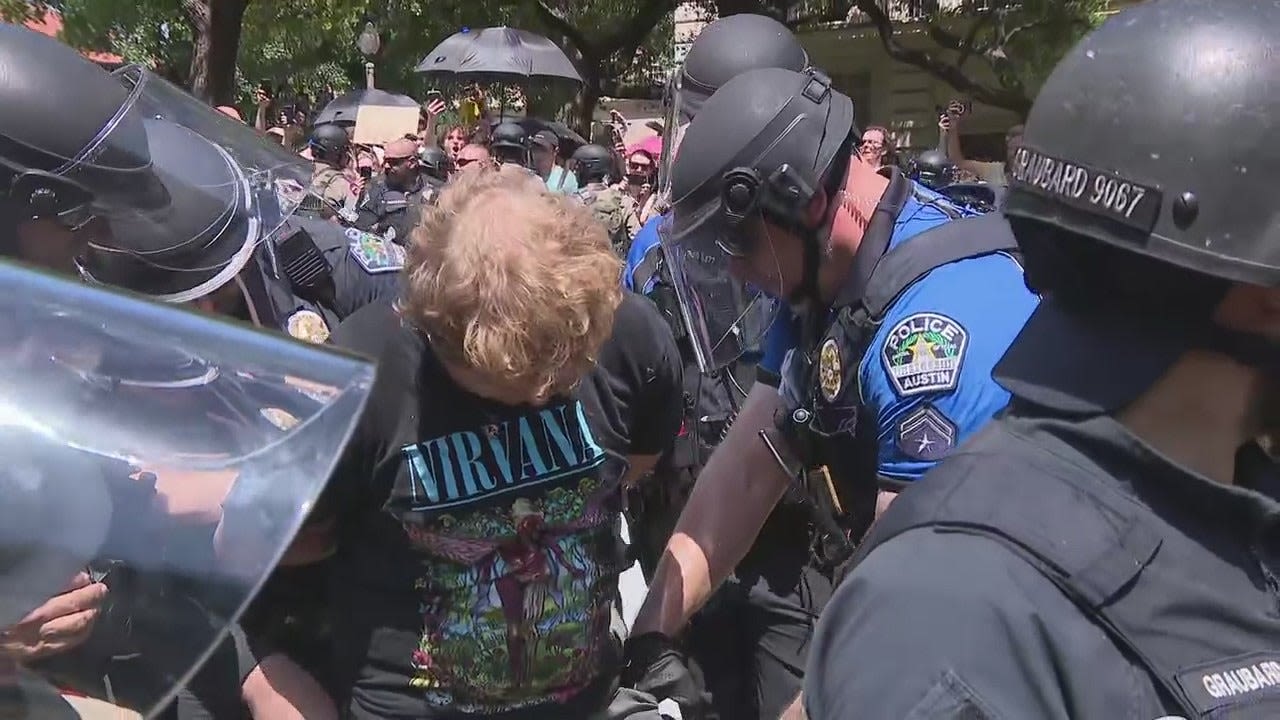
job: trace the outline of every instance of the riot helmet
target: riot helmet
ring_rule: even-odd
[[[493,128],[490,137],[490,150],[495,159],[500,163],[511,163],[529,167],[530,163],[527,132],[519,123],[511,122],[501,122]]]
[[[780,293],[780,288],[759,288],[741,298],[725,298],[723,278],[728,277],[730,259],[749,257],[756,249],[752,235],[742,231],[760,219],[794,232],[804,241],[805,268],[798,292],[806,299],[815,295],[821,251],[837,202],[828,203],[827,217],[814,226],[808,218],[810,202],[822,192],[833,198],[841,188],[855,135],[853,100],[831,88],[829,79],[820,73],[771,68],[749,71],[730,80],[708,100],[686,131],[686,141],[695,142],[699,152],[677,154],[673,168],[671,221],[661,234],[675,285],[687,310],[699,312],[690,322],[700,354],[710,366],[720,366],[734,354],[733,345],[753,338],[741,336],[766,330],[772,315],[755,318],[747,328],[740,321],[744,314],[773,306],[763,292]]]
[[[1280,229],[1271,187],[1258,177],[1280,162],[1280,151],[1271,140],[1280,110],[1280,74],[1276,73],[1275,36],[1280,27],[1280,5],[1259,2],[1219,3],[1206,0],[1156,0],[1126,9],[1083,38],[1052,71],[1032,106],[1019,146],[1013,151],[1004,209],[1024,256],[1028,285],[1047,296],[1022,333],[1025,337],[1054,335],[1060,348],[1065,326],[1080,334],[1116,327],[1109,342],[1130,344],[1141,334],[1143,348],[1161,348],[1144,363],[1134,352],[1121,364],[1106,358],[1107,387],[1121,388],[1100,399],[1098,387],[1072,389],[1092,396],[1088,406],[1106,411],[1122,407],[1151,385],[1187,348],[1200,347],[1227,354],[1253,367],[1280,368],[1280,349],[1274,340],[1223,329],[1212,318],[1233,283],[1280,287]],[[1002,361],[1001,374],[1046,364],[1043,356],[1027,361],[1034,344],[1018,341]],[[1000,377],[1007,388],[1023,382]]]
[[[440,146],[428,145],[419,149],[418,154],[420,166],[425,175],[438,181],[446,181],[454,171],[453,162]]]
[[[585,144],[576,149],[571,158],[574,172],[581,187],[591,183],[608,183],[614,167],[614,158],[613,153],[610,149],[598,144]]]
[[[302,160],[144,69],[132,65],[109,74],[63,44],[22,27],[0,23],[0,95],[8,109],[0,118],[0,221],[4,239],[0,250],[92,281],[124,287],[169,302],[185,302],[207,294],[227,283],[248,263],[256,247],[283,223],[301,199],[310,171]]]
[[[669,172],[673,155],[681,141],[684,129],[698,112],[707,99],[729,80],[745,71],[769,67],[801,71],[809,66],[807,53],[792,32],[779,22],[766,16],[754,14],[737,14],[715,20],[698,33],[681,66],[669,79],[664,97],[665,112],[663,149],[659,164],[658,188],[661,193],[669,188]]]
[[[955,175],[955,166],[944,153],[935,149],[922,151],[913,161],[911,174],[913,179],[931,189],[937,190],[952,183]]]
[[[337,123],[330,122],[318,124],[314,127],[308,140],[308,144],[313,156],[316,160],[336,165],[341,165],[349,153],[350,147],[350,138],[345,127]]]

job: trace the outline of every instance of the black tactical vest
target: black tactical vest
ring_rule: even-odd
[[[956,261],[1001,252],[1016,255],[1016,241],[1002,215],[986,215],[952,220],[926,231],[888,251],[867,248],[875,262],[855,262],[855,266],[833,309],[835,317],[810,352],[794,359],[788,374],[802,394],[798,399],[805,412],[798,419],[794,412],[791,419],[803,425],[792,430],[802,454],[809,453],[808,467],[825,467],[827,471],[802,483],[804,498],[818,513],[835,517],[814,518],[820,527],[840,527],[848,537],[859,538],[873,518],[879,482],[877,409],[863,405],[859,388],[859,366],[887,313],[903,292],[934,269]],[[846,538],[827,538],[826,563],[841,563],[853,549]],[[887,196],[881,207],[889,221],[897,218],[906,196]],[[869,225],[866,241],[888,243],[888,232],[875,234]]]
[[[919,528],[989,537],[1033,566],[1109,634],[1114,643],[1145,668],[1164,697],[1165,711],[1193,718],[1256,720],[1280,718],[1280,592],[1275,573],[1280,569],[1280,513],[1273,514],[1247,559],[1233,558],[1212,543],[1197,542],[1109,478],[1092,476],[1105,471],[1062,457],[996,425],[969,444],[973,456],[942,464],[912,490],[909,504],[895,507],[874,525],[854,559],[854,564],[885,542],[908,530]],[[1018,450],[1013,462],[998,462],[1007,446]],[[1088,422],[1113,422],[1103,417]]]

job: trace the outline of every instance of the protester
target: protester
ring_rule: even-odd
[[[578,190],[579,184],[575,175],[559,163],[559,138],[552,130],[543,130],[534,134],[530,139],[530,156],[532,167],[543,179],[552,191],[563,194],[572,194]]]
[[[874,169],[896,164],[896,149],[892,144],[890,132],[887,128],[877,125],[872,125],[863,130],[857,149],[861,161]]]
[[[1020,124],[1010,127],[1005,136],[1006,161],[989,162],[968,159],[962,150],[961,136],[964,121],[968,114],[968,106],[961,101],[953,100],[940,120],[940,124],[947,156],[959,169],[974,175],[981,181],[995,185],[1006,185],[1008,181],[1008,173],[1013,155],[1020,143],[1024,127]]]
[[[551,192],[523,168],[481,168],[460,173],[445,189],[414,234],[402,301],[357,313],[334,334],[335,344],[380,358],[379,381],[368,409],[313,518],[337,527],[333,595],[334,665],[340,703],[350,718],[492,717],[523,718],[592,717],[612,701],[620,658],[609,628],[623,559],[617,531],[623,485],[645,475],[679,426],[680,367],[670,330],[649,304],[617,287],[620,264],[588,210]]]
[[[473,132],[466,127],[460,124],[449,126],[441,139],[441,146],[448,154],[451,158],[456,160],[459,152],[469,143]]]
[[[462,170],[470,167],[491,165],[493,161],[488,148],[484,145],[472,143],[466,145],[458,152],[455,163],[458,170]]]
[[[577,149],[571,159],[578,182],[582,187],[573,194],[584,203],[607,231],[611,246],[621,259],[630,247],[631,240],[640,227],[637,221],[634,201],[617,185],[612,182],[610,171],[615,165],[615,158],[609,149],[601,145],[587,144]]]

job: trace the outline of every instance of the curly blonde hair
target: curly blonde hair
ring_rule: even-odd
[[[604,229],[585,206],[574,199],[550,192],[541,179],[518,167],[470,167],[449,182],[413,232],[406,265],[406,283],[400,305],[400,314],[426,334],[441,361],[468,369],[504,386],[527,388],[531,397],[544,397],[570,389],[588,372],[612,330],[614,315],[623,298],[620,284],[621,264],[612,251]]]

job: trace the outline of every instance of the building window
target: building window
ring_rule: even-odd
[[[871,101],[871,73],[839,73],[831,75],[833,89],[850,97],[854,101],[855,121],[859,128],[872,124],[887,125],[887,119],[881,118],[874,118],[870,116]]]

